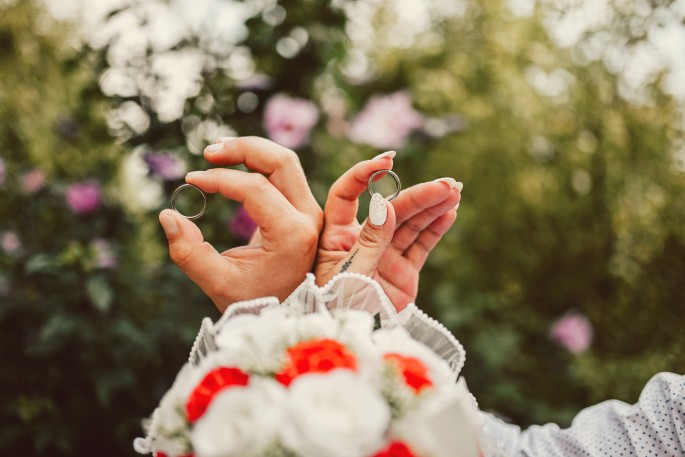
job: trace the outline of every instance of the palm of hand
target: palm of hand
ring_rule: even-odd
[[[403,309],[408,304],[414,301],[417,293],[419,270],[413,263],[391,244],[381,258],[376,270],[370,276],[379,283],[394,306],[399,310]],[[333,271],[337,266],[349,253],[359,236],[362,226],[357,221],[347,225],[334,225],[325,227],[321,235],[314,272],[320,286],[324,285],[321,280],[329,279],[337,273]]]

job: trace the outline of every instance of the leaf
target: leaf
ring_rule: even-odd
[[[110,308],[114,296],[113,291],[103,276],[94,276],[89,278],[86,285],[86,290],[89,298],[96,308],[103,312],[107,312]]]
[[[29,259],[26,265],[25,269],[28,274],[38,273],[53,270],[58,266],[56,261],[50,256],[46,254],[37,254]]]

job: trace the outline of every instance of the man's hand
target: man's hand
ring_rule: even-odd
[[[219,193],[229,199],[242,203],[247,213],[257,223],[259,234],[246,246],[238,247],[219,253],[210,243],[206,242],[199,228],[192,222],[172,210],[165,210],[160,213],[160,220],[168,239],[171,259],[207,294],[222,313],[232,302],[265,296],[277,296],[281,301],[290,294],[312,268],[323,220],[321,210],[310,191],[298,158],[294,152],[268,140],[256,137],[226,139],[205,149],[205,158],[214,165],[244,165],[255,173],[223,168],[192,172],[186,176],[186,182],[195,185],[207,193]]]

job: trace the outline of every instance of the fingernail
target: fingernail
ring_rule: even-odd
[[[220,151],[224,148],[224,144],[222,143],[218,143],[216,144],[212,144],[207,146],[205,149],[208,152],[216,152]]]
[[[463,189],[463,183],[461,182],[456,182],[456,188],[461,192]]]
[[[450,188],[455,189],[453,188],[458,188],[459,183],[453,178],[449,177],[444,177],[446,178],[440,178],[433,181],[436,182],[443,182],[447,184]]]
[[[396,155],[396,151],[388,151],[373,157],[372,161],[373,160],[380,159],[387,157],[394,158]]]
[[[384,225],[387,219],[387,210],[386,201],[380,193],[374,193],[371,199],[369,209],[369,221],[372,225],[376,226],[380,226]]]
[[[206,173],[203,171],[191,171],[193,172],[188,172],[186,175],[186,179],[200,176],[204,173]]]
[[[230,137],[226,136],[224,137],[219,137],[217,141],[221,143],[229,142],[230,141],[236,139],[236,137]]]
[[[458,210],[460,203],[459,201],[455,206],[454,208],[456,212]]]
[[[167,237],[171,237],[178,233],[179,229],[179,225],[174,216],[165,211],[161,213],[159,219],[163,229]]]

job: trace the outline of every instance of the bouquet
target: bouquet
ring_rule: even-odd
[[[214,326],[206,319],[188,363],[184,366],[149,421],[147,437],[133,443],[140,453],[152,452],[156,457],[298,456],[303,457],[468,457],[478,455],[477,445],[478,417],[477,408],[463,381],[456,383],[450,365],[424,344],[416,340],[405,326],[408,318],[399,319],[378,287],[374,288],[370,279],[349,275],[336,280],[329,288],[319,289],[310,278],[283,304],[264,299],[237,304]]]

